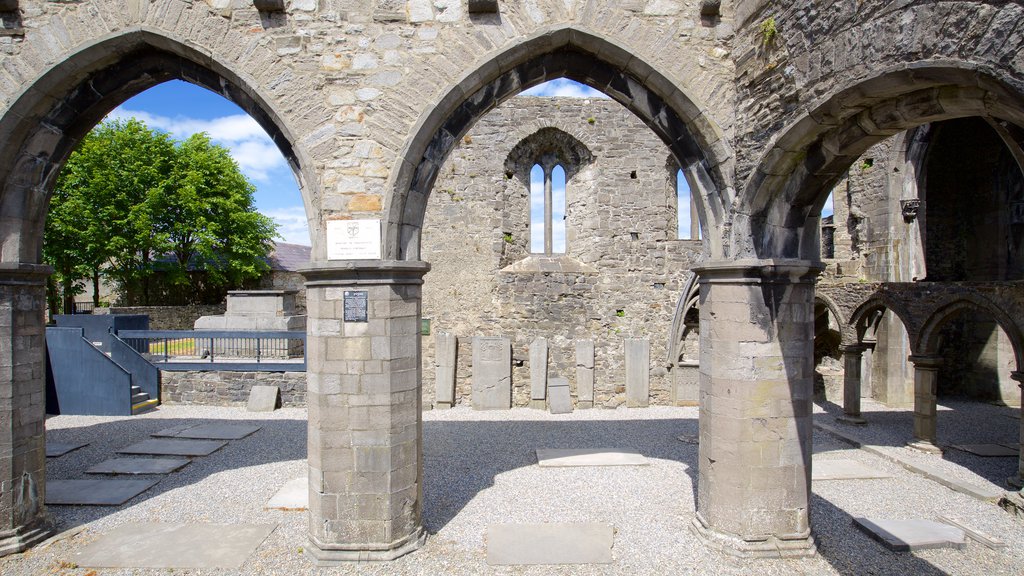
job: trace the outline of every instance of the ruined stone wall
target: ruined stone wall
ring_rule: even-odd
[[[149,325],[151,330],[192,330],[197,319],[203,316],[225,314],[225,304],[218,305],[161,306],[118,307],[102,308],[98,309],[101,313],[118,314],[144,314],[150,317]]]
[[[514,406],[529,404],[529,343],[541,336],[549,342],[549,377],[568,377],[575,393],[575,341],[589,339],[595,341],[595,404],[613,408],[625,401],[624,338],[648,338],[651,343],[651,401],[664,404],[671,401],[671,380],[666,373],[665,348],[676,305],[690,270],[702,251],[701,241],[677,240],[675,173],[667,148],[632,114],[614,101],[597,99],[517,97],[489,114],[468,133],[444,166],[428,205],[423,237],[423,256],[433,267],[425,279],[423,316],[431,319],[433,333],[446,332],[458,335],[457,402],[470,402],[472,342],[474,336],[506,336],[512,339]],[[567,165],[566,255],[547,258],[529,254],[529,176],[533,155],[546,150],[544,141],[532,138],[553,128],[584,146],[590,162],[577,168]],[[423,338],[424,404],[431,405],[434,394],[434,338]]]
[[[190,371],[183,372],[161,371],[161,402],[173,404],[221,405],[238,405],[247,403],[251,388],[258,385],[279,387],[282,406],[306,406],[306,384],[307,380],[305,372],[266,372]]]

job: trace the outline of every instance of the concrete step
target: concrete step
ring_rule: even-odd
[[[156,408],[159,403],[158,399],[148,399],[138,403],[133,402],[132,409],[132,415],[137,415],[148,411]]]

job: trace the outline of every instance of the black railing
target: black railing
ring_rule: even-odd
[[[201,330],[122,330],[116,335],[127,344],[142,354],[155,366],[162,370],[175,371],[254,371],[277,372],[306,371],[305,352],[306,333],[290,331],[223,331]]]

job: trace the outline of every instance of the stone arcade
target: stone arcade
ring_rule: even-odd
[[[549,79],[569,77],[600,89],[631,111],[662,144],[691,184],[703,235],[696,282],[666,281],[683,305],[672,330],[671,346],[699,333],[700,452],[698,510],[693,526],[711,544],[736,555],[804,555],[815,550],[809,519],[811,407],[815,360],[816,307],[835,317],[845,365],[871,368],[846,371],[848,411],[855,418],[861,378],[895,366],[884,355],[913,356],[913,394],[871,378],[872,390],[916,405],[915,435],[924,446],[933,441],[939,334],[949,319],[965,310],[986,310],[1007,340],[985,349],[1014,358],[997,381],[1022,381],[1021,208],[1019,174],[992,184],[1005,195],[992,198],[974,226],[993,232],[974,248],[1000,246],[983,265],[962,261],[944,270],[936,261],[961,251],[963,235],[923,234],[908,222],[947,218],[959,208],[933,203],[932,181],[906,175],[929,164],[924,150],[962,118],[981,117],[1019,165],[1024,117],[1024,8],[1012,2],[895,3],[879,0],[833,2],[748,0],[469,0],[85,0],[78,1],[12,0],[0,2],[0,351],[0,555],[24,549],[45,537],[43,319],[46,267],[39,265],[47,199],[60,166],[81,136],[123,100],[162,81],[177,77],[220,93],[245,109],[272,135],[299,179],[313,233],[313,263],[305,273],[308,295],[310,553],[320,562],[392,559],[422,545],[421,428],[421,300],[431,222],[425,213],[446,159],[483,116],[521,91]],[[837,247],[855,246],[857,256],[829,262],[827,279],[840,278],[858,261],[875,270],[860,282],[816,296],[815,281],[826,265],[821,258],[821,207],[837,183],[852,191],[864,181],[846,176],[868,149],[895,135],[891,159],[861,171],[884,179],[900,168],[883,201],[849,203],[848,217],[829,228]],[[378,260],[328,260],[328,221],[382,221]],[[345,321],[345,292],[366,293],[366,322]],[[572,129],[548,140],[586,163]],[[666,393],[665,374],[651,374],[651,397]],[[625,319],[648,296],[637,292],[623,309]],[[599,219],[579,222],[578,233],[601,228]],[[684,247],[663,249],[670,269]],[[964,342],[985,339],[981,331],[964,329]],[[899,317],[902,328],[881,317],[884,309]],[[495,242],[518,230],[500,227]]]

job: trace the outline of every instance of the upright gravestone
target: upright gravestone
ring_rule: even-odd
[[[648,339],[625,339],[625,363],[627,407],[647,407],[649,403],[649,384],[650,345]]]
[[[548,347],[547,340],[540,336],[531,343],[529,356],[530,366],[531,396],[530,407],[543,410],[545,407],[545,403],[548,374]]]
[[[456,335],[442,332],[437,334],[436,339],[435,357],[436,381],[435,406],[439,408],[451,408],[455,403],[455,389],[457,354],[457,339]]]
[[[499,337],[476,337],[473,342],[472,375],[472,404],[474,409],[483,410],[511,409],[511,346],[509,338]]]
[[[594,366],[595,362],[594,345],[592,340],[576,341],[576,371],[577,393],[577,407],[581,409],[586,409],[593,408],[594,402]]]
[[[568,379],[564,378],[552,378],[549,382],[548,398],[550,413],[555,414],[562,414],[571,413],[573,409],[569,383]]]

